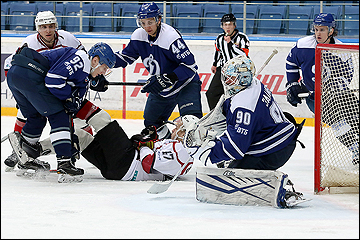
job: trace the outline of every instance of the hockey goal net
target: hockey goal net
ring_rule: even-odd
[[[359,192],[359,45],[329,44],[318,44],[315,51],[315,150],[314,189],[315,193],[348,193]]]

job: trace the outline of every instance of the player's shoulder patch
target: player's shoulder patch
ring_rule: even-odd
[[[297,43],[297,48],[315,48],[317,43],[315,38],[313,34],[312,36],[309,36],[299,39]]]
[[[232,99],[230,109],[233,113],[235,109],[239,107],[243,108],[248,109],[253,112],[254,112],[258,102],[260,94],[261,94],[261,83],[257,78],[256,80],[254,77],[252,85],[235,95]],[[246,101],[243,100],[246,99]]]

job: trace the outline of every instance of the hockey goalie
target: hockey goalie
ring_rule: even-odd
[[[239,56],[230,60],[223,66],[221,78],[224,89],[224,95],[220,100],[217,106],[208,114],[199,120],[192,116],[184,116],[183,120],[186,131],[184,139],[184,144],[195,159],[199,159],[204,165],[214,164],[219,168],[198,168],[196,180],[197,200],[204,202],[243,205],[270,205],[283,208],[293,206],[305,200],[300,192],[295,192],[292,184],[287,175],[277,170],[287,162],[295,149],[296,143],[304,122],[298,125],[290,113],[284,113],[274,99],[270,90],[254,77],[255,71],[254,63],[246,57]]]

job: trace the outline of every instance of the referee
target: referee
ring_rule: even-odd
[[[211,111],[216,105],[219,99],[224,92],[223,87],[221,81],[221,67],[229,60],[239,55],[244,55],[248,56],[249,50],[250,42],[247,36],[243,33],[236,29],[236,19],[234,15],[230,13],[222,16],[221,23],[221,28],[225,31],[218,36],[215,41],[215,48],[214,61],[211,70],[214,75],[209,87],[206,93],[207,101]]]

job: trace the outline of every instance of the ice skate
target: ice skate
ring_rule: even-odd
[[[30,158],[29,162],[23,163],[19,160],[17,167],[18,165],[19,170],[16,171],[16,175],[21,177],[38,178],[45,178],[50,172],[50,164],[44,161],[39,160]]]
[[[4,163],[6,166],[5,172],[9,172],[13,171],[15,166],[19,161],[19,160],[15,152],[13,151],[11,155],[10,155],[5,159]]]
[[[83,179],[84,170],[80,168],[76,168],[71,160],[67,161],[59,161],[58,164],[57,172],[58,174],[58,181],[59,183],[74,182],[81,182]]]
[[[288,179],[287,185],[290,185],[292,189],[293,190],[286,190],[285,197],[285,208],[290,208],[295,206],[301,203],[312,200],[310,199],[306,199],[304,198],[302,193],[298,192],[296,192],[293,186],[293,183],[289,180]]]

